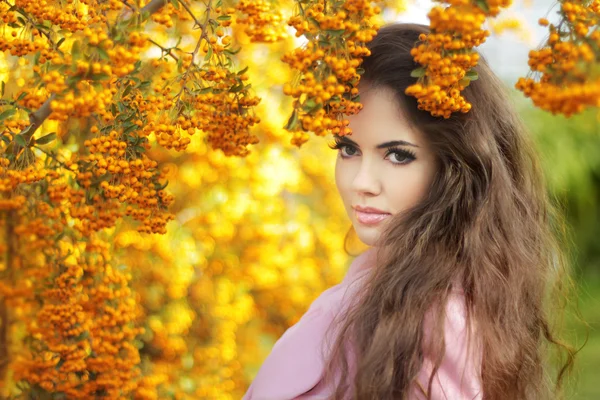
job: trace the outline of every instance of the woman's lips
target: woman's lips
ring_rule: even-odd
[[[367,225],[374,225],[391,216],[391,214],[387,213],[378,213],[362,212],[355,209],[356,219],[361,223]]]

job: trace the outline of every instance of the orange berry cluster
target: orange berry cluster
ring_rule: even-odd
[[[86,80],[78,81],[76,86],[79,93],[76,98],[74,91],[70,90],[63,96],[51,101],[50,104],[52,112],[50,119],[65,121],[71,116],[87,117],[95,113],[105,117],[108,113],[107,108],[113,101],[113,95],[116,89],[104,89],[100,92],[96,92],[96,89]],[[62,93],[67,89],[63,86],[57,87],[57,85],[64,84],[62,77],[58,78],[56,82],[52,82],[47,77],[57,71],[53,71],[44,77],[44,81],[48,81],[46,88],[49,92]]]
[[[65,82],[65,76],[58,71],[54,70],[48,73],[44,76],[42,80],[45,84],[46,90],[50,93],[60,93],[67,89],[67,86]]]
[[[487,17],[497,16],[501,8],[510,6],[511,1],[481,1],[452,0],[441,2],[449,6],[435,6],[428,14],[430,21],[430,33],[418,36],[420,43],[410,50],[414,60],[423,66],[413,71],[412,76],[418,78],[416,83],[408,87],[404,93],[417,98],[419,109],[428,111],[435,117],[449,118],[453,112],[467,113],[473,107],[460,93],[472,80],[477,79],[476,73],[470,71],[479,62],[479,54],[475,52],[474,48],[481,45],[489,35],[489,31],[481,29]]]
[[[171,3],[167,3],[166,6],[162,7],[159,11],[154,13],[152,16],[152,20],[157,23],[166,27],[169,28],[173,27],[173,20],[171,15],[176,12],[175,8]]]
[[[191,142],[190,137],[183,137],[182,134],[194,135],[197,125],[197,124],[188,117],[182,115],[176,120],[177,124],[173,124],[165,117],[164,117],[156,123],[151,123],[143,129],[147,131],[152,131],[157,139],[158,144],[168,149],[173,149],[177,151],[184,151]]]
[[[260,122],[260,118],[254,114],[253,109],[261,99],[250,94],[244,83],[247,76],[240,76],[228,69],[211,66],[208,73],[203,77],[207,82],[206,87],[224,88],[196,94],[191,101],[194,108],[194,118],[199,121],[199,127],[207,136],[207,140],[213,149],[221,149],[225,155],[244,157],[249,154],[248,145],[258,143],[258,138],[250,132],[251,127]]]
[[[40,39],[36,38],[36,40],[32,41],[24,39],[16,39],[8,40],[5,38],[0,38],[0,52],[9,51],[11,55],[16,56],[21,56],[40,51],[47,48],[47,43]],[[16,31],[13,31],[13,36],[16,36]]]
[[[196,64],[192,55],[179,53],[182,73],[173,80],[180,87],[174,90],[168,81],[170,76],[170,67],[165,58],[150,62],[154,68],[163,68],[163,72],[156,74],[165,85],[155,84],[153,88],[154,94],[144,96],[141,92],[131,91],[129,95],[130,103],[144,115],[152,116],[137,133],[144,138],[153,134],[158,144],[168,149],[184,151],[191,142],[190,136],[200,129],[206,134],[208,143],[215,149],[220,149],[228,156],[246,156],[249,152],[247,145],[258,143],[258,138],[250,133],[251,127],[260,121],[254,114],[254,108],[261,99],[250,94],[250,86],[246,82],[249,76],[242,71],[234,72],[231,67],[232,62],[226,62],[230,55],[231,36],[226,35],[226,29],[231,23],[231,16],[236,12],[234,7],[219,7],[206,9],[206,19],[209,23],[199,39],[198,49],[205,54],[203,62]],[[187,85],[193,76],[195,80],[195,87],[192,91]],[[210,17],[213,13],[219,14],[216,20]]]
[[[92,207],[82,204],[76,216],[81,222],[82,233],[88,235],[92,232],[109,226],[113,226],[117,219],[124,215],[131,216],[142,224],[137,229],[142,232],[155,233],[164,233],[166,224],[173,219],[173,215],[164,212],[173,201],[173,197],[162,190],[157,190],[156,185],[157,180],[162,179],[162,175],[156,171],[157,162],[150,160],[144,153],[140,158],[129,159],[127,154],[128,144],[126,140],[119,140],[119,133],[113,130],[107,135],[103,135],[84,142],[90,154],[81,158],[79,163],[85,171],[78,173],[78,180],[83,188],[89,188],[92,184],[92,178],[102,181],[98,184],[101,191],[94,199],[96,206]],[[114,204],[114,210],[107,211],[110,207],[102,204],[106,202]],[[126,205],[125,211],[120,211],[122,203]],[[146,140],[145,148],[149,150],[150,146]],[[106,179],[107,173],[110,178]]]
[[[0,192],[12,192],[21,184],[28,184],[40,181],[46,177],[47,171],[43,169],[39,170],[39,165],[32,164],[22,170],[9,169],[10,161],[6,158],[0,158]]]
[[[44,20],[63,29],[73,32],[84,29],[89,22],[87,16],[80,13],[77,9],[74,4],[62,4],[58,1],[41,1],[19,0],[14,1],[15,6],[34,17],[41,24]]]
[[[7,3],[4,2],[0,3],[0,19],[6,24],[13,24],[18,22],[18,14],[17,12],[13,10],[9,11],[11,7],[11,5],[6,2]]]
[[[110,66],[112,67],[112,71],[114,75],[119,77],[124,76],[130,73],[135,69],[134,65],[140,58],[140,54],[148,45],[147,36],[141,33],[136,32],[132,32],[129,37],[127,47],[119,45],[112,48],[107,51],[110,58]]]
[[[40,163],[31,164],[23,169],[15,169],[9,165],[11,164],[9,159],[4,157],[0,159],[0,210],[19,210],[26,204],[27,197],[16,189],[23,184],[30,184],[38,182],[42,180],[47,176],[48,170],[44,169]],[[6,151],[6,144],[2,140],[0,150]]]
[[[48,99],[49,95],[46,89],[43,88],[37,91],[26,90],[20,91],[16,93],[16,99],[24,93],[23,97],[17,103],[22,106],[28,108],[32,110],[36,110],[40,108],[47,99]]]
[[[357,0],[335,1],[327,2],[327,8],[324,0],[298,1],[297,12],[288,20],[288,24],[296,29],[296,37],[303,36],[309,41],[305,48],[297,48],[283,56],[281,60],[299,72],[300,77],[295,85],[288,84],[284,85],[284,94],[291,96],[294,100],[294,110],[285,128],[293,134],[291,143],[299,147],[308,140],[308,131],[322,137],[328,132],[342,135],[349,134],[348,121],[343,119],[342,114],[349,115],[357,113],[363,107],[357,100],[358,91],[357,86],[360,79],[359,67],[363,57],[371,54],[365,45],[377,34],[378,26],[370,21],[374,16],[381,12],[380,8],[372,5],[370,1]]]
[[[586,107],[600,106],[600,78],[593,70],[600,62],[600,30],[592,28],[600,26],[600,1],[596,0],[587,5],[585,1],[567,1],[561,2],[562,19],[556,27],[543,18],[538,21],[541,26],[549,26],[550,34],[546,46],[538,50],[532,50],[529,54],[529,64],[531,70],[527,77],[521,77],[514,87],[523,92],[526,97],[530,97],[535,105],[554,114],[560,113],[568,117],[574,114],[582,112]],[[559,29],[564,24],[567,28]],[[537,74],[539,81],[534,79]]]
[[[37,282],[36,290],[43,303],[40,310],[29,324],[28,332],[38,351],[31,352],[28,358],[22,358],[14,364],[15,379],[37,386],[49,393],[62,393],[71,399],[87,399],[95,397],[101,392],[107,398],[124,398],[134,390],[141,372],[137,366],[140,362],[139,353],[132,341],[144,330],[135,326],[134,322],[139,318],[129,284],[131,274],[121,272],[110,265],[110,247],[94,237],[84,248],[77,246],[78,255],[73,255],[62,263],[51,262],[44,265],[43,274]],[[54,253],[55,258],[63,259],[68,255],[61,245],[48,249],[48,254]],[[53,281],[52,287],[46,289],[44,281]]]
[[[244,32],[248,35],[253,42],[262,42],[269,43],[278,41],[287,37],[287,35],[280,8],[273,8],[271,2],[264,0],[242,0],[236,5],[236,9],[245,16],[236,20],[238,24],[246,25]]]

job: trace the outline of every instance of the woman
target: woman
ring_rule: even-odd
[[[473,107],[467,114],[454,114],[448,119],[432,117],[429,112],[419,110],[416,99],[404,94],[406,88],[417,80],[409,75],[417,66],[409,52],[421,33],[428,33],[428,26],[413,24],[394,24],[383,27],[369,45],[372,54],[363,61],[364,72],[359,87],[362,112],[348,117],[353,134],[336,138],[331,147],[338,150],[335,181],[358,238],[370,248],[353,261],[343,282],[321,293],[303,317],[278,340],[243,399],[277,400],[290,399],[555,399],[564,372],[572,363],[572,350],[559,344],[551,332],[546,308],[549,290],[564,281],[563,264],[551,224],[552,214],[539,167],[521,121],[509,103],[503,87],[482,57],[476,71],[480,77],[462,92]],[[547,379],[545,346],[548,342],[567,349],[567,363],[560,369],[557,386]]]

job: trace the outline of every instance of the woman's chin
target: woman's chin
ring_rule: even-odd
[[[358,239],[364,244],[368,246],[374,246],[379,236],[379,231],[377,227],[369,227],[355,226],[355,230],[357,234]]]

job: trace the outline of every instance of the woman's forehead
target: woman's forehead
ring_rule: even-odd
[[[362,146],[373,146],[381,142],[393,140],[404,140],[418,145],[424,139],[422,134],[412,126],[399,105],[394,93],[391,89],[380,87],[373,89],[370,88],[360,95],[360,101],[363,105],[363,109],[357,114],[347,116],[352,132],[350,138]]]

